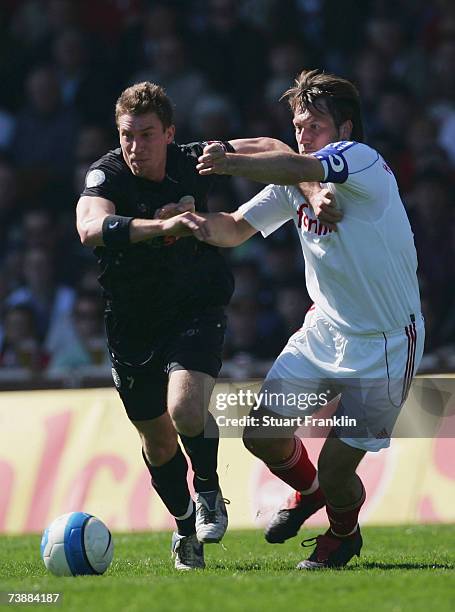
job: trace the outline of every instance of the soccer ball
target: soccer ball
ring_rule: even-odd
[[[47,569],[56,576],[94,575],[103,574],[109,566],[113,557],[113,540],[110,532],[104,523],[92,515],[82,512],[71,512],[56,518],[44,531],[41,542],[41,555]]]

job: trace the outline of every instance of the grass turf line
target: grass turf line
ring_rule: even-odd
[[[300,540],[321,531],[303,530],[301,538],[295,538],[283,545],[268,545],[259,531],[231,531],[225,536],[224,545],[205,546],[207,570],[182,573],[174,571],[170,556],[170,533],[114,534],[115,553],[112,565],[104,576],[68,578],[55,578],[46,571],[39,554],[39,536],[0,536],[0,591],[18,591],[60,592],[64,595],[58,610],[92,611],[155,611],[216,612],[313,610],[406,612],[455,610],[455,591],[454,526],[444,525],[402,527],[371,527],[362,529],[365,542],[360,559],[355,558],[346,569],[317,572],[297,571],[294,566],[312,551],[299,546]]]

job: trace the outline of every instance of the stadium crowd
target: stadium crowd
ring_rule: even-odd
[[[396,174],[413,229],[419,260],[419,278],[428,337],[421,370],[443,371],[455,368],[455,235],[454,222],[455,136],[455,4],[449,0],[344,0],[165,0],[4,0],[0,7],[0,273],[0,381],[47,376],[76,384],[80,373],[111,371],[104,347],[103,315],[97,280],[97,264],[90,250],[81,246],[75,227],[75,207],[89,164],[118,144],[113,112],[115,100],[125,86],[145,79],[162,84],[175,104],[178,142],[270,135],[295,146],[288,106],[278,100],[302,68],[320,67],[355,81],[363,97],[368,142],[380,151]],[[297,235],[288,223],[265,242],[260,236],[226,253],[234,271],[236,288],[228,313],[224,376],[262,376],[294,330],[299,328],[310,302],[306,291]],[[230,179],[210,196],[210,210],[233,211],[261,188],[241,179]]]

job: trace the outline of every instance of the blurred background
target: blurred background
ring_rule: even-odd
[[[0,15],[0,388],[65,387],[111,384],[95,258],[90,250],[81,246],[75,229],[75,207],[89,165],[118,144],[113,114],[115,101],[123,88],[137,81],[152,80],[164,86],[174,103],[178,142],[272,135],[294,146],[290,111],[278,99],[302,68],[323,68],[354,80],[362,95],[368,142],[380,151],[396,174],[413,229],[419,258],[419,278],[427,329],[426,349],[421,372],[446,372],[455,369],[455,78],[455,4],[449,0],[343,0],[188,0],[157,2],[142,0],[1,0]],[[288,223],[266,241],[259,236],[226,253],[236,277],[236,290],[228,312],[229,320],[222,377],[262,377],[288,338],[300,326],[310,301],[305,289],[305,272],[295,227]],[[210,210],[232,211],[258,191],[260,185],[233,178],[211,193]]]

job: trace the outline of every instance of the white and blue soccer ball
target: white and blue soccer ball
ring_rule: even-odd
[[[113,541],[110,531],[102,521],[90,514],[82,512],[71,512],[56,518],[44,531],[41,542],[41,555],[47,569],[56,576],[96,575],[103,574],[109,566],[113,557]]]

